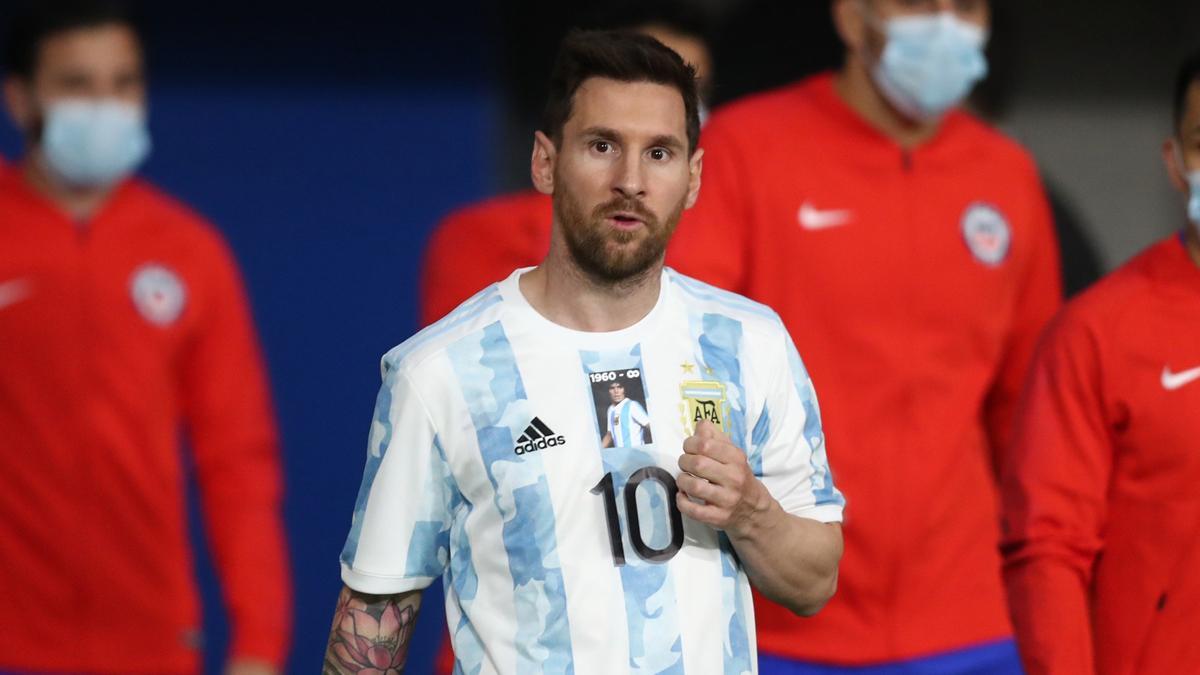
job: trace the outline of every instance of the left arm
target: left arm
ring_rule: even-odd
[[[352,675],[363,672],[403,672],[421,599],[421,589],[396,594],[380,595],[362,593],[344,586],[338,600],[322,669],[323,675]]]
[[[1034,362],[1017,415],[1012,446],[1001,477],[1004,525],[1001,551],[1004,556],[1003,572],[1014,631],[1026,674],[1095,673],[1095,648],[1092,624],[1094,570],[1104,547],[1109,515],[1109,496],[1117,455],[1114,434],[1124,420],[1121,414],[1113,415],[1105,397],[1118,390],[1105,367],[1104,328],[1070,306],[1047,331]]]
[[[193,449],[207,532],[232,625],[229,673],[276,673],[287,653],[291,622],[290,582],[280,504],[282,491],[277,438],[267,380],[247,302],[233,259],[223,247],[213,248],[208,283],[194,295],[200,317],[189,348],[182,361],[182,393]]]
[[[725,532],[733,545],[753,585],[770,599],[801,615],[814,615],[834,594],[843,546],[841,528],[838,523],[825,523],[789,514],[752,472],[745,452],[738,448],[711,423],[702,420],[693,436],[685,440],[679,465],[683,472],[676,481],[680,491],[676,496],[677,505],[684,515]],[[692,502],[691,497],[703,500],[703,504]]]

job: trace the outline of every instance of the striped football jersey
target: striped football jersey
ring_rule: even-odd
[[[352,590],[390,595],[423,588],[442,576],[458,669],[465,673],[753,673],[757,665],[750,584],[727,537],[708,526],[682,517],[674,500],[682,442],[702,419],[717,425],[747,454],[750,467],[787,512],[820,521],[840,522],[844,501],[829,472],[815,390],[783,325],[771,309],[665,269],[658,302],[645,318],[627,329],[605,333],[580,332],[552,323],[532,308],[518,289],[519,270],[385,355],[363,481],[342,558],[342,579]]]
[[[620,447],[626,447],[646,444],[645,431],[649,423],[648,415],[644,408],[635,400],[626,398],[609,406],[607,414],[607,428],[612,440],[611,444]]]

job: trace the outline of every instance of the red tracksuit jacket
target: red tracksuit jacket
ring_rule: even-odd
[[[1005,464],[1003,490],[1005,509],[1005,576],[1022,658],[1030,675],[1144,675],[1200,673],[1200,475],[1200,273],[1177,236],[1154,245],[1068,305],[1043,339],[1019,410],[1013,453]]]
[[[705,129],[703,182],[697,206],[684,214],[666,261],[679,271],[766,303],[781,315],[808,366],[820,399],[832,470],[848,501],[844,531],[846,545],[836,597],[815,618],[801,619],[760,597],[756,598],[760,651],[778,656],[836,664],[880,663],[963,648],[1011,634],[1000,572],[999,534],[992,450],[1006,441],[1013,407],[1038,335],[1061,302],[1057,249],[1047,203],[1033,162],[1021,148],[964,112],[949,113],[934,138],[908,153],[866,123],[835,92],[832,75],[823,75],[718,109]]]
[[[539,264],[548,252],[552,222],[552,198],[530,189],[522,192],[496,197],[456,210],[445,217],[436,227],[427,245],[423,260],[420,311],[422,325],[431,325],[483,288],[506,277],[517,268]]]
[[[265,376],[245,296],[233,259],[218,234],[202,219],[141,181],[126,181],[88,224],[75,223],[32,190],[16,168],[0,171],[0,627],[0,669],[129,673],[184,673],[198,670],[200,614],[187,535],[184,458],[180,447],[180,427],[186,422],[209,535],[233,622],[232,653],[281,663],[289,642],[290,591],[279,505],[281,488],[275,429]]]

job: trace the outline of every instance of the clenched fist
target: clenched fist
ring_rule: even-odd
[[[757,517],[767,512],[774,501],[765,486],[752,473],[745,453],[714,425],[706,420],[697,425],[695,433],[683,442],[683,454],[677,462],[683,472],[676,481],[680,492],[676,495],[677,506],[684,515],[735,536],[747,533],[753,526]]]

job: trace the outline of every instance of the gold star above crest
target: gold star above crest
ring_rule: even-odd
[[[695,367],[694,365],[688,362],[684,362],[681,366],[682,369],[685,374],[690,374],[694,371]]]
[[[714,371],[713,370],[712,368],[706,367],[705,370],[706,374],[711,375],[712,375]]]

